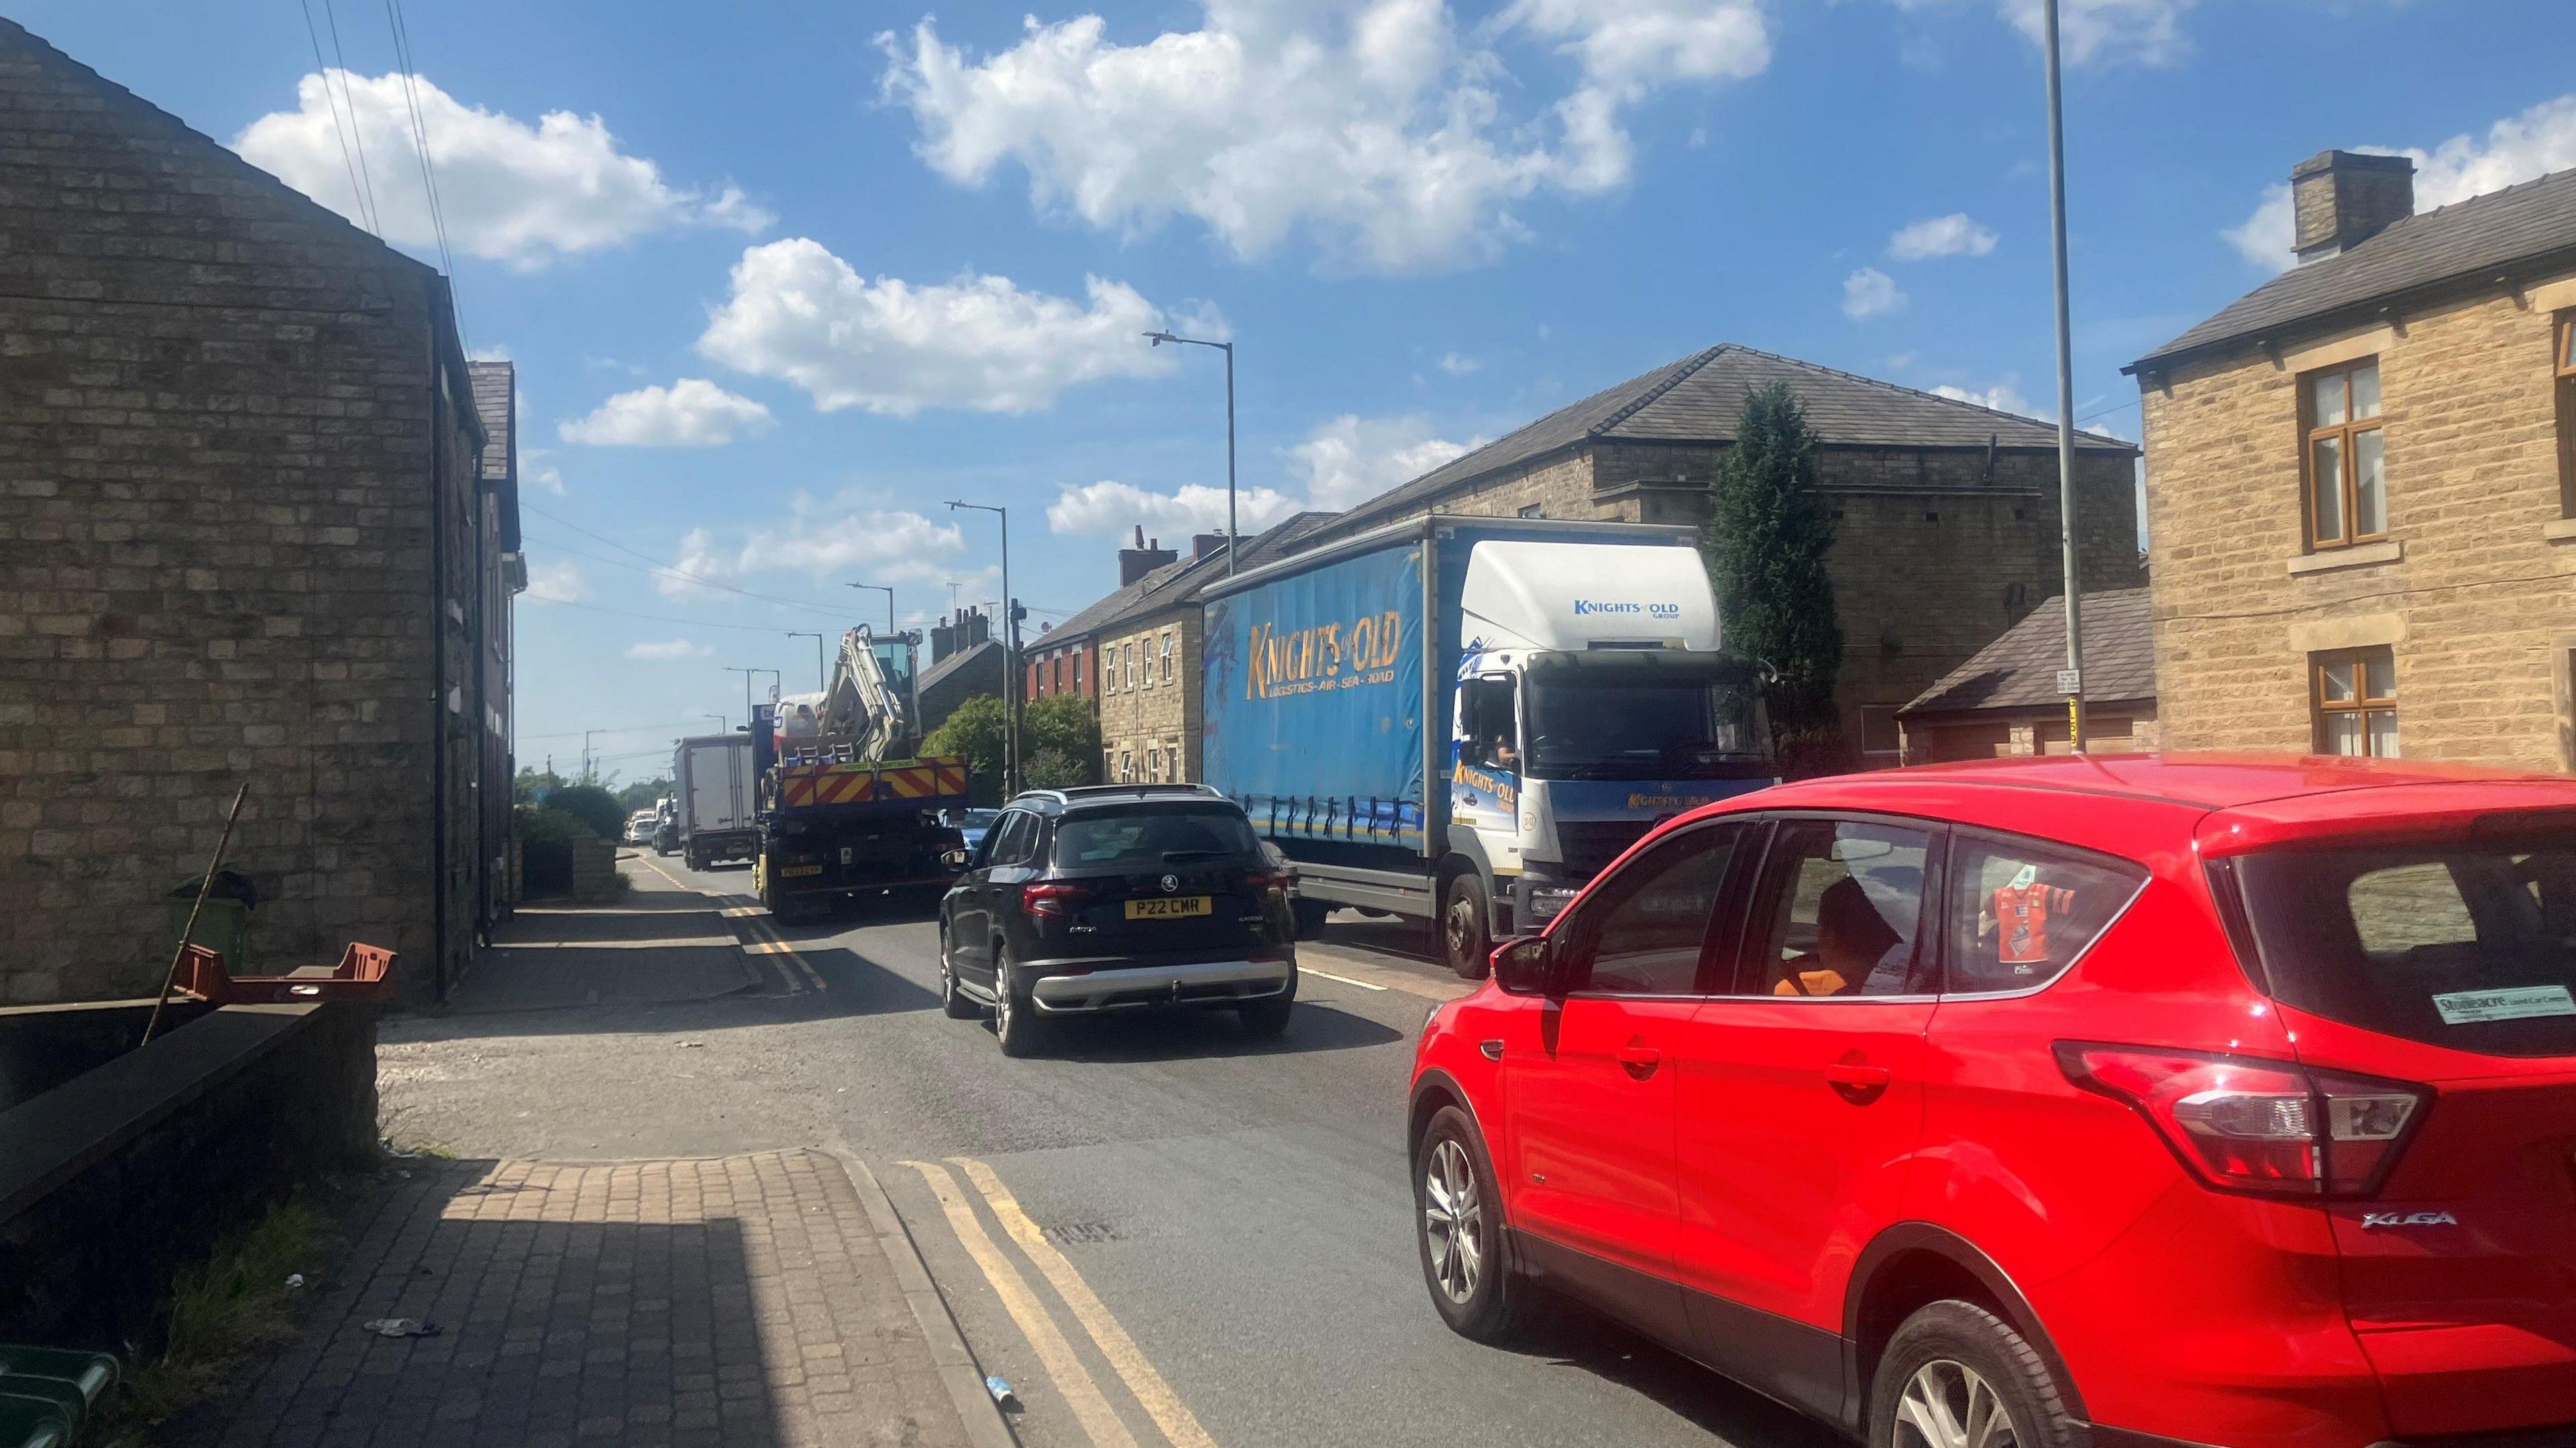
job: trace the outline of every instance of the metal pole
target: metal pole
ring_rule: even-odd
[[[817,644],[818,690],[828,690],[828,685],[825,660],[825,645],[826,637],[823,633],[808,631],[787,631],[786,636],[813,638]]]
[[[888,636],[892,636],[896,631],[896,622],[894,589],[890,586],[854,582],[847,585],[855,589],[868,589],[883,592],[886,596],[888,627]]]
[[[1236,439],[1233,343],[1229,342],[1222,344],[1226,361],[1226,379],[1228,438],[1228,519],[1226,572],[1230,577],[1236,569],[1237,537]]]
[[[2062,546],[2066,651],[2065,687],[2072,754],[2085,752],[2077,514],[2074,462],[2073,390],[2059,20],[2059,0],[2043,0],[2054,270]]]
[[[1010,585],[1007,509],[996,507],[1001,523],[1001,547],[1002,617],[1005,677],[1004,701],[1006,712],[1005,763],[1005,795],[1015,794],[1020,786],[1020,715],[1018,697],[1015,602]]]

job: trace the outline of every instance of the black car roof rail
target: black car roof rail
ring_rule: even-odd
[[[1051,804],[1059,809],[1084,801],[1118,797],[1166,796],[1175,795],[1226,801],[1229,797],[1209,785],[1196,783],[1128,783],[1061,788],[1023,790],[1007,803]]]

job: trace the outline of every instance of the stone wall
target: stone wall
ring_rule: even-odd
[[[2399,747],[2407,755],[2561,770],[2571,764],[2567,663],[2576,641],[2576,529],[2562,515],[2550,362],[2552,314],[2576,305],[2576,278],[2565,278],[2312,342],[2275,357],[2249,352],[2143,380],[2162,730],[2168,747],[2305,751],[2313,746],[2309,655],[2318,650],[2387,645],[2395,656]],[[2302,373],[2377,356],[2381,372],[2389,541],[2331,553],[2308,553],[2301,494],[2299,383]]]
[[[166,960],[160,893],[203,868],[236,787],[252,785],[230,858],[262,888],[251,937],[257,964],[336,959],[345,942],[364,939],[433,962],[431,480],[437,469],[459,538],[471,537],[471,405],[440,397],[443,288],[436,277],[4,21],[0,25],[0,485],[0,865],[0,1002],[119,996],[155,988]],[[472,802],[451,799],[449,888],[471,920]],[[470,762],[472,716],[463,716],[452,757]],[[473,655],[452,640],[451,681]],[[448,549],[451,575],[471,551]]]
[[[298,1184],[367,1159],[377,1137],[373,1007],[350,1005],[276,1005],[216,1009],[29,1101],[0,1112],[0,1284],[0,1339],[116,1351],[153,1340],[154,1316],[178,1268],[202,1258],[222,1235],[247,1226]]]
[[[1195,603],[1116,626],[1102,635],[1100,661],[1103,688],[1098,698],[1103,744],[1105,781],[1193,781],[1200,777],[1201,698],[1200,653],[1202,614]],[[1137,682],[1131,687],[1124,668],[1125,651],[1132,643],[1138,654]],[[1167,644],[1172,652],[1169,677],[1163,673],[1163,651]],[[1114,690],[1110,688],[1113,658],[1117,660]],[[1150,652],[1153,667],[1144,667]]]

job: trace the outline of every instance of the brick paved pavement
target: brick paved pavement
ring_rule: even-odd
[[[965,1445],[970,1437],[857,1190],[839,1160],[814,1151],[790,1151],[723,1158],[591,1165],[423,1163],[352,1226],[352,1247],[298,1339],[200,1442],[243,1448],[615,1443],[653,1445]],[[381,1317],[422,1317],[443,1328],[435,1338],[383,1339],[360,1326]]]

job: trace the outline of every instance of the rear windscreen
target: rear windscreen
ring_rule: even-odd
[[[1150,867],[1224,859],[1243,859],[1256,865],[1263,862],[1259,844],[1243,814],[1233,808],[1203,806],[1069,815],[1056,828],[1054,856],[1058,868],[1113,867]]]
[[[2576,841],[2555,837],[2527,842],[2261,853],[2237,861],[2246,911],[2273,994],[2285,1003],[2363,1029],[2485,1054],[2516,1056],[2576,1054]]]

